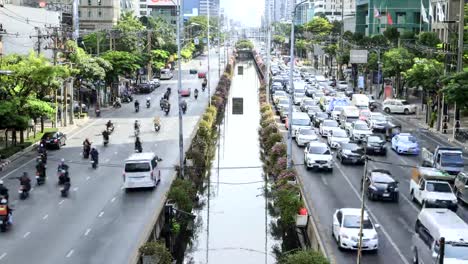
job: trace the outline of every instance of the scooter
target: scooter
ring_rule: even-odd
[[[95,111],[96,117],[100,117],[101,115],[101,113],[100,109],[96,109]]]
[[[110,134],[112,134],[114,130],[114,126],[113,125],[111,126],[106,128],[107,132]]]
[[[107,146],[109,142],[109,138],[104,138],[103,141],[103,145],[106,146]]]
[[[146,107],[149,108],[150,108],[150,101],[146,101]]]
[[[9,225],[10,226],[11,225],[10,212],[8,212],[8,202],[4,197],[0,197],[0,231],[2,232],[6,232]]]
[[[139,105],[135,106],[135,112],[138,113],[139,111],[139,106],[137,106]]]
[[[36,178],[37,185],[41,185],[45,183],[46,179],[46,178],[45,176],[41,176],[38,174],[37,173]]]
[[[19,198],[22,200],[26,199],[29,195],[29,190],[25,187],[27,186],[21,185],[20,184],[20,188],[18,192],[19,194]]]
[[[43,153],[40,153],[36,159],[36,161],[42,161],[45,165],[47,162],[47,155]]]
[[[169,112],[170,112],[170,108],[169,107],[165,107],[164,111],[166,116],[168,116]]]
[[[66,182],[60,190],[61,194],[61,197],[68,197],[69,190],[71,186],[70,182]]]
[[[59,170],[58,175],[58,185],[63,185],[65,182],[65,176],[67,172],[66,170]]]
[[[161,127],[161,125],[157,123],[155,123],[154,126],[155,131],[158,132],[160,131]]]

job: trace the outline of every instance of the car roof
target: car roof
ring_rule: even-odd
[[[355,121],[356,126],[358,124],[363,124],[367,125],[367,123],[366,122],[361,120],[359,120]]]
[[[320,142],[314,141],[316,142],[310,142],[309,145],[310,146],[327,147],[328,147],[326,143],[322,142]]]
[[[157,156],[152,152],[146,152],[144,153],[135,153],[129,156],[130,157],[126,159],[126,162],[131,161],[146,161],[151,160]]]
[[[383,171],[371,171],[370,177],[375,181],[379,182],[383,182],[388,183],[395,182],[395,180],[391,176],[390,174]]]
[[[343,214],[344,215],[360,216],[361,214],[361,209],[359,208],[343,208],[339,209]],[[364,210],[364,218],[368,218],[368,215],[366,210]]]

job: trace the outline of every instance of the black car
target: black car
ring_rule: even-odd
[[[370,135],[364,139],[363,143],[366,154],[385,155],[387,151],[386,146],[385,147],[386,142],[383,138],[383,137],[375,135]]]
[[[349,164],[364,164],[364,150],[362,147],[355,143],[340,143],[340,145],[338,148],[337,155],[337,159],[341,161],[342,164],[346,163]]]
[[[146,83],[142,83],[144,84],[139,84],[137,87],[137,89],[139,93],[143,93],[147,94],[152,92],[153,90],[154,92],[154,89],[151,84]]]
[[[45,140],[46,144],[46,148],[50,148],[52,147],[58,149],[63,145],[65,145],[66,141],[66,135],[61,132],[47,132],[42,136],[41,140]]]
[[[365,188],[365,192],[369,200],[388,199],[398,203],[399,197],[398,182],[394,179],[389,171],[381,169],[376,169],[371,171],[366,174],[364,188]]]
[[[197,74],[198,72],[198,70],[193,68],[191,69],[189,69],[189,73],[192,74]]]
[[[323,112],[316,112],[316,113],[311,119],[312,123],[314,127],[318,128],[320,125],[324,120],[329,118],[328,114],[327,114]]]

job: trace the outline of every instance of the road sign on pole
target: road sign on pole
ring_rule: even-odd
[[[367,63],[368,57],[368,51],[366,50],[350,50],[350,63],[352,64],[356,63],[357,64],[362,64]]]

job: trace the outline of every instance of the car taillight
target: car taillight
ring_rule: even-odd
[[[54,141],[55,143],[58,142],[58,139],[55,139]]]
[[[126,176],[124,172],[123,174],[123,180],[125,183],[125,181]]]
[[[151,175],[151,179],[154,180],[154,174],[152,170],[150,174]]]

